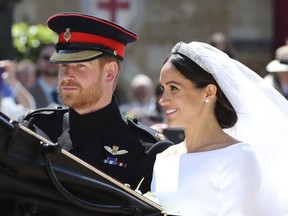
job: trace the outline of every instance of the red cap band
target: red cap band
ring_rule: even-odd
[[[124,58],[124,54],[125,46],[124,44],[114,40],[104,37],[97,35],[87,33],[75,32],[70,32],[71,36],[71,38],[68,38],[70,39],[66,41],[64,36],[66,32],[62,32],[59,36],[58,41],[60,43],[86,43],[102,45],[115,50],[117,51],[117,55],[122,56],[120,57]]]

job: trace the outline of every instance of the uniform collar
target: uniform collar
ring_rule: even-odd
[[[76,111],[71,108],[69,108],[69,117],[71,132],[75,131],[72,129],[77,128],[77,132],[80,131],[78,132],[88,133],[92,131],[94,132],[97,130],[104,130],[113,128],[114,125],[121,120],[122,120],[122,117],[118,107],[117,101],[115,96],[113,96],[111,103],[107,106],[100,110],[86,114],[82,115],[78,114]]]

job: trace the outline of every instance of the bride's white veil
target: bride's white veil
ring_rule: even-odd
[[[277,91],[253,71],[238,61],[230,58],[223,52],[208,44],[199,42],[192,42],[188,44],[180,42],[173,48],[172,52],[178,52],[188,57],[208,72],[211,73],[226,96],[238,114],[238,123],[232,128],[225,131],[243,142],[253,145],[261,167],[263,175],[263,181],[262,190],[265,204],[270,203],[274,209],[270,214],[266,212],[269,215],[281,215],[288,214],[288,101]]]

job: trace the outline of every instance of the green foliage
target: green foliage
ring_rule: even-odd
[[[57,43],[57,34],[52,31],[47,27],[41,24],[29,26],[25,23],[15,23],[12,27],[12,33],[15,56],[15,60],[28,59],[35,60],[36,56],[37,49],[40,45],[45,44]]]

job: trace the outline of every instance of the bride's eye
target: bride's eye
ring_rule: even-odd
[[[171,92],[172,91],[178,90],[178,88],[176,86],[172,85],[170,87]]]

